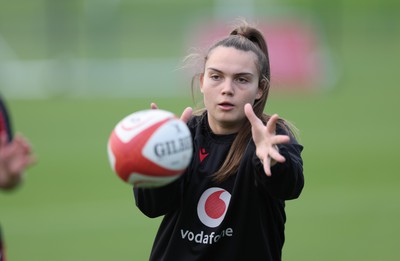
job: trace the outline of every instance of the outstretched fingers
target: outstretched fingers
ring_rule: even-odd
[[[277,162],[283,163],[286,160],[285,157],[280,154],[278,149],[275,145],[275,148],[270,150],[269,154],[271,158]]]
[[[282,144],[290,142],[290,137],[286,135],[275,135],[271,140],[272,143],[275,144]]]
[[[252,127],[252,131],[253,139],[255,143],[257,156],[259,157],[263,164],[265,172],[267,176],[271,176],[271,167],[275,165],[277,162],[282,163],[286,161],[285,157],[279,153],[279,149],[277,145],[291,142],[290,141],[290,137],[286,135],[276,135],[276,126],[280,117],[276,114],[272,115],[265,126],[262,121],[255,114],[251,105],[252,104],[246,104],[244,108],[244,112],[250,123]]]
[[[265,155],[264,159],[262,161],[264,169],[264,171],[267,176],[271,176],[272,175],[271,170],[271,158],[267,155]]]
[[[267,131],[272,134],[275,134],[276,129],[276,125],[279,119],[279,116],[276,114],[275,114],[271,116],[266,125]]]

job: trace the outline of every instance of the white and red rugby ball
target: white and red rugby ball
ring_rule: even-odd
[[[188,166],[191,160],[193,152],[193,147],[191,134],[189,129],[186,124],[172,113],[164,110],[156,109],[149,109],[136,112],[127,116],[116,125],[109,138],[108,143],[108,153],[109,161],[114,172],[124,181],[137,187],[157,187],[165,185],[177,179],[185,170]]]

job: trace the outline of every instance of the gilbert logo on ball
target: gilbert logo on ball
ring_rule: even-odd
[[[137,187],[157,187],[165,185],[177,179],[185,170],[191,161],[193,150],[192,140],[190,131],[186,124],[172,113],[164,110],[157,109],[155,110],[145,110],[136,112],[129,115],[123,119],[116,125],[109,138],[108,143],[108,155],[111,167],[116,174],[124,181]]]

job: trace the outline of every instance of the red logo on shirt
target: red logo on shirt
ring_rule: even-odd
[[[197,210],[198,215],[201,222],[205,225],[213,228],[219,226],[223,220],[225,216],[231,197],[230,193],[225,190],[221,188],[214,187],[206,190],[202,195],[198,203]]]
[[[209,155],[204,148],[201,148],[199,152],[200,163]]]

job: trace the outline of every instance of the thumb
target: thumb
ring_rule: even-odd
[[[252,126],[254,126],[261,123],[262,125],[262,122],[255,114],[251,105],[252,104],[246,103],[244,109],[245,114]]]
[[[188,122],[192,115],[192,111],[193,111],[191,107],[187,107],[187,109],[186,107],[181,115],[180,119],[186,123]]]
[[[158,109],[158,107],[156,103],[152,102],[150,105],[150,108],[153,109]]]

